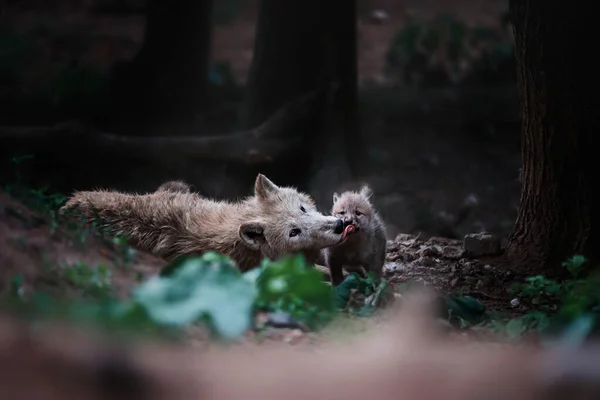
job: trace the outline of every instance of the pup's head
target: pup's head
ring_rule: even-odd
[[[335,217],[340,219],[344,222],[344,226],[353,225],[357,233],[368,230],[371,226],[374,215],[374,209],[371,202],[372,192],[368,185],[363,185],[359,192],[351,191],[347,191],[340,194],[336,193],[333,194],[333,205],[331,213]]]
[[[277,186],[264,175],[258,174],[255,183],[255,193],[256,203],[259,209],[257,218],[243,223],[239,229],[239,235],[245,245],[255,250],[260,250],[265,257],[275,259],[287,254],[302,252],[306,254],[313,254],[326,247],[333,246],[341,243],[345,238],[343,222],[338,218],[331,216],[326,216],[317,211],[314,201],[309,195],[300,192],[294,188]]]

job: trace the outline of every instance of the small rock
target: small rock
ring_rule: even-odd
[[[373,10],[371,13],[371,19],[375,22],[376,22],[380,23],[389,18],[388,13],[383,10],[382,10],[376,9],[378,10]]]
[[[303,333],[302,330],[298,329],[294,329],[292,330],[284,333],[283,340],[284,342],[292,344],[296,344],[304,335],[304,331]]]
[[[500,240],[494,235],[486,233],[476,233],[472,234],[467,234],[464,238],[463,246],[467,254],[472,257],[479,257],[487,255],[492,255],[499,254],[501,250]]]
[[[520,300],[517,298],[513,298],[515,299],[512,299],[510,303],[512,307],[518,307],[520,304]]]
[[[478,205],[479,203],[479,199],[477,195],[473,193],[472,193],[463,199],[463,206],[468,206],[472,207]]]
[[[389,262],[384,264],[384,268],[386,271],[395,272],[402,272],[406,269],[404,264],[399,262],[393,261],[394,262]]]
[[[294,328],[306,331],[308,331],[308,328],[298,321],[295,320],[289,313],[283,312],[274,312],[267,314],[268,319],[265,321],[265,325],[268,325],[277,328]]]
[[[450,260],[457,260],[461,259],[464,255],[464,251],[462,247],[463,246],[458,247],[450,246],[446,246],[442,248],[443,257]]]

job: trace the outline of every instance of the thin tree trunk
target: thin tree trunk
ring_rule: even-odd
[[[518,265],[548,272],[559,272],[561,262],[579,252],[597,261],[600,250],[600,220],[598,215],[600,175],[595,159],[599,146],[600,125],[598,118],[598,77],[592,57],[595,57],[592,40],[595,30],[592,19],[594,14],[589,6],[565,4],[557,1],[537,0],[511,0],[510,5],[514,27],[521,108],[523,120],[522,135],[522,191],[519,210],[514,231],[509,241],[508,253]]]
[[[112,91],[116,106],[113,111],[122,116],[139,117],[144,119],[189,118],[201,111],[206,101],[210,52],[212,0],[184,0],[180,1],[156,0],[148,0],[147,19],[143,47],[130,64],[123,64],[115,69]]]
[[[269,174],[280,183],[315,189],[310,191],[317,197],[317,203],[330,202],[330,192],[321,200],[316,189],[342,183],[354,176],[353,164],[348,161],[360,159],[360,149],[356,113],[357,92],[356,37],[356,2],[339,0],[325,2],[318,0],[283,2],[276,0],[263,0],[260,5],[254,54],[247,85],[247,96],[243,112],[243,127],[251,127],[261,123],[275,110],[288,101],[303,93],[309,92],[317,88],[326,88],[328,96],[321,108],[322,112],[314,118],[296,126],[295,130],[308,130],[314,134],[304,147],[304,151],[291,154],[286,165],[279,164]],[[353,143],[354,154],[349,158],[348,143]],[[317,178],[310,179],[317,172]]]

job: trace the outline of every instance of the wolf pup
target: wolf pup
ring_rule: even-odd
[[[358,272],[362,274],[361,267],[368,272],[372,271],[377,280],[381,279],[386,252],[386,236],[385,227],[382,219],[371,203],[372,192],[368,185],[364,185],[359,192],[347,191],[340,194],[333,193],[333,206],[331,212],[333,216],[343,220],[346,227],[354,227],[352,235],[347,235],[345,242],[337,246],[324,249],[325,264],[329,268],[332,286],[339,285],[344,279],[343,268]]]

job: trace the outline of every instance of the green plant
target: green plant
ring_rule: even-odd
[[[309,265],[301,253],[295,256],[283,258],[277,261],[264,260],[259,268],[248,273],[249,278],[255,280],[258,291],[256,305],[258,309],[270,311],[279,311],[287,313],[293,318],[313,329],[318,329],[333,318],[335,311],[334,291],[323,281],[321,273]]]
[[[584,271],[586,260],[582,255],[576,255],[561,264],[569,272],[571,278],[561,281],[538,275],[527,278],[525,283],[516,284],[511,289],[511,295],[520,296],[522,300],[528,302],[533,309],[522,317],[508,321],[507,328],[511,336],[518,336],[525,331],[531,329],[543,333],[549,333],[558,332],[572,325],[582,318],[590,319],[590,331],[600,329],[597,321],[600,313],[600,293],[597,289],[600,284],[600,273],[596,270]]]
[[[67,281],[75,287],[84,291],[84,294],[96,297],[109,297],[112,290],[111,279],[111,271],[106,265],[88,266],[85,262],[79,261],[73,264],[64,266],[61,269],[61,274]]]
[[[472,28],[450,16],[441,14],[429,21],[410,21],[394,36],[387,54],[386,69],[390,77],[401,83],[414,83],[422,85],[439,85],[478,84],[503,81],[513,82],[516,78],[514,71],[514,46],[508,29],[496,30],[484,27],[476,27]]]
[[[245,279],[231,259],[215,253],[207,253],[200,257],[180,257],[168,266],[161,275],[152,278],[138,286],[133,293],[133,299],[144,308],[150,317],[158,323],[166,325],[184,326],[199,320],[204,320],[212,331],[226,338],[233,338],[242,334],[251,326],[253,302],[256,296],[256,288],[251,280]]]

